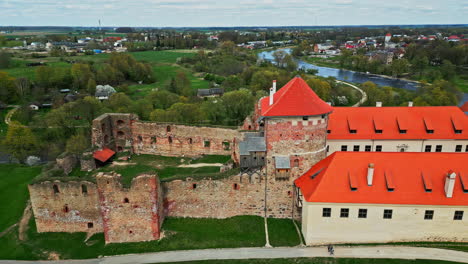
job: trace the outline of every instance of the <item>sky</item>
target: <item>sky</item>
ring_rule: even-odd
[[[170,27],[249,26],[305,26],[328,25],[387,25],[410,24],[468,24],[468,0],[291,0],[287,1],[271,0],[124,0],[0,0],[0,26],[97,26],[99,18],[104,26],[131,26]]]

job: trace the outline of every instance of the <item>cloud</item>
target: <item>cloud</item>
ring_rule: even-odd
[[[464,0],[398,0],[387,1],[367,0],[337,0],[321,1],[299,0],[232,0],[228,1],[212,0],[142,0],[134,1],[112,0],[60,0],[56,1],[48,0],[0,0],[0,25],[44,25],[95,26],[97,19],[101,19],[105,25],[120,26],[247,26],[313,25],[382,24],[408,23],[421,24],[448,23],[465,23],[468,15],[468,1]]]

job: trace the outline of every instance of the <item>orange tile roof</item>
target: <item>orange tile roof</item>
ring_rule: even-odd
[[[329,120],[328,128],[329,132],[328,139],[434,139],[468,139],[468,116],[461,111],[459,107],[452,106],[432,107],[334,107]],[[356,133],[350,133],[350,123],[354,129]],[[459,129],[463,132],[457,135],[454,129]],[[400,130],[406,130],[405,134],[400,133]],[[382,133],[376,133],[376,130],[382,130]],[[428,133],[428,130],[433,130],[433,133]]]
[[[98,160],[102,162],[105,162],[111,158],[115,153],[114,151],[108,148],[103,148],[102,150],[98,150],[93,153],[93,157]]]
[[[309,202],[352,203],[391,204],[436,205],[447,205],[468,206],[468,193],[463,192],[463,188],[468,188],[468,154],[462,153],[443,153],[379,152],[336,152],[318,163],[295,181],[296,186],[300,188],[305,200]],[[454,171],[457,175],[452,199],[446,197],[444,187],[447,174],[450,170]],[[369,163],[374,163],[374,175],[372,187],[367,185],[367,172]],[[427,193],[425,188],[433,190]],[[352,187],[357,189],[351,191]],[[394,191],[389,191],[392,187]]]
[[[466,102],[459,108],[464,112],[468,112],[468,102]]]
[[[285,85],[277,92],[273,96],[274,100],[272,105],[269,105],[269,97],[262,98],[260,103],[261,105],[261,116],[310,116],[326,114],[332,112],[332,107],[319,98],[303,79],[299,77],[295,77]]]

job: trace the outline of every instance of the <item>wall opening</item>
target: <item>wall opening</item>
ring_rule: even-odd
[[[64,212],[67,213],[69,212],[69,208],[67,204],[66,204],[63,209]]]
[[[223,144],[223,149],[226,150],[230,150],[230,142],[226,141],[224,141]]]
[[[54,183],[53,188],[54,194],[56,194],[60,193],[58,186],[55,184]]]
[[[189,138],[188,141],[189,144],[192,144],[193,142],[192,138]]]
[[[169,126],[166,127],[166,132],[170,132],[171,131],[171,127]]]
[[[151,144],[155,144],[157,141],[156,137],[152,136],[154,137],[151,137]]]
[[[193,184],[192,185],[192,189],[196,189],[197,188],[197,184],[195,183]]]
[[[252,130],[252,126],[250,124],[248,127],[248,130]]]
[[[171,136],[168,137],[168,141],[171,145],[173,141],[173,140]]]
[[[299,167],[299,159],[294,159],[293,164],[294,167]]]
[[[87,223],[87,227],[89,228],[93,228],[93,226],[94,226],[92,222],[88,222],[90,223]]]
[[[101,124],[102,133],[103,132],[105,131],[105,124]]]
[[[123,131],[118,131],[117,134],[118,138],[124,138],[125,134]]]
[[[235,190],[239,190],[240,188],[240,186],[236,183],[233,184],[233,189]]]
[[[109,137],[110,136],[106,135],[104,137],[104,142],[106,145],[109,141]]]
[[[129,199],[125,197],[123,202],[125,203],[129,203]]]
[[[137,138],[139,143],[140,141],[140,144],[143,140],[142,136],[140,134]]]
[[[87,194],[88,193],[87,186],[83,184],[84,185],[81,185],[82,194]]]
[[[117,122],[116,122],[119,127],[124,125],[126,123],[122,120],[117,120]]]
[[[118,146],[117,149],[118,152],[122,152],[123,150],[124,149],[120,146]]]
[[[209,140],[205,140],[204,142],[204,146],[205,148],[209,148],[210,146],[210,141]]]

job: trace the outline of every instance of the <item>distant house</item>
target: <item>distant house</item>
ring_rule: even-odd
[[[453,35],[449,37],[448,36],[448,41],[453,42],[458,42],[460,41],[460,37],[456,36],[458,35]]]
[[[393,52],[383,51],[377,51],[373,52],[370,52],[366,53],[367,58],[368,56],[369,61],[377,60],[380,61],[385,64],[391,64],[393,61],[394,54]]]
[[[112,86],[108,85],[97,85],[96,88],[95,97],[100,100],[108,100],[111,95],[115,93],[116,93],[116,91]]]
[[[224,89],[222,88],[211,88],[209,89],[198,89],[197,94],[198,97],[213,97],[222,96],[224,93]]]

